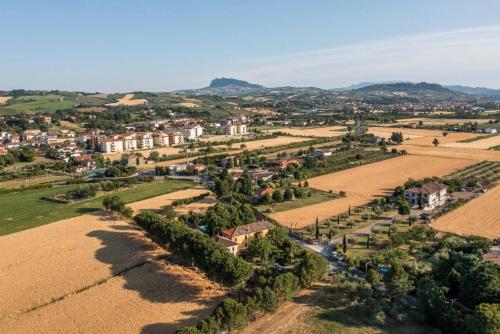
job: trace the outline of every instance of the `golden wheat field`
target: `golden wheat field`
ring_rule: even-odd
[[[500,135],[495,136],[483,139],[476,140],[471,142],[463,143],[449,143],[442,146],[446,147],[460,148],[467,149],[487,149],[500,145]]]
[[[144,200],[140,201],[127,205],[129,207],[133,209],[136,214],[142,210],[150,209],[154,210],[162,208],[164,206],[169,205],[175,200],[188,198],[193,197],[209,192],[207,189],[201,188],[192,188],[188,189],[176,191],[168,194],[158,196]]]
[[[406,155],[350,169],[313,178],[308,180],[310,187],[325,191],[331,191],[335,192],[346,191],[346,197],[313,205],[272,214],[271,217],[275,219],[281,224],[290,228],[300,228],[314,223],[316,216],[321,220],[346,212],[350,206],[354,207],[365,204],[376,197],[386,195],[392,192],[394,188],[402,184],[410,178],[417,179],[434,176],[443,176],[466,166],[473,164],[475,160],[463,159],[453,159],[441,157]]]
[[[437,146],[439,147],[428,146],[424,146],[410,145],[402,144],[404,145],[393,146],[389,148],[395,148],[398,150],[404,150],[411,154],[416,155],[429,156],[444,157],[466,159],[473,159],[477,161],[485,160],[492,161],[500,161],[500,151],[487,150],[477,149],[467,148],[469,149]]]
[[[135,94],[127,94],[122,98],[118,99],[117,102],[107,104],[107,106],[111,106],[111,107],[123,105],[128,106],[133,106],[147,104],[147,100],[145,99],[133,99]]]
[[[271,133],[277,132],[281,132],[297,136],[325,137],[332,137],[344,135],[347,132],[345,131],[346,127],[344,126],[332,126],[328,127],[308,128],[281,128],[269,130],[265,131]]]
[[[0,104],[4,104],[8,102],[12,97],[8,96],[7,97],[3,96],[0,96]]]
[[[474,235],[492,239],[500,237],[500,185],[497,186],[477,198],[473,199],[464,205],[442,216],[430,225],[435,229],[441,231],[454,233],[462,235]]]
[[[169,253],[154,243],[139,230],[122,220],[101,211],[61,221],[6,236],[0,237],[0,294],[2,298],[0,305],[0,333],[122,333],[126,332],[165,333],[174,333],[176,329],[195,322],[207,316],[225,293],[201,274],[163,259]],[[141,200],[141,204],[131,205],[137,209],[147,208],[158,204]],[[192,194],[184,192],[184,196]]]
[[[480,134],[456,132],[450,132],[444,135],[442,131],[419,129],[396,128],[380,127],[370,127],[368,132],[377,136],[382,137],[387,139],[390,138],[393,132],[403,132],[404,143],[410,145],[433,146],[433,140],[438,138],[440,145],[478,137]]]

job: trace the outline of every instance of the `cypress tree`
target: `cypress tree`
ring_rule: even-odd
[[[320,235],[319,226],[319,220],[317,216],[316,221],[316,229],[315,233],[316,239],[319,239],[319,233]]]
[[[347,251],[347,238],[345,234],[343,237],[343,249],[344,255]]]

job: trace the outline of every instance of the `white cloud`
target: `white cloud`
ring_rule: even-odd
[[[244,69],[227,74],[237,77],[271,86],[289,85],[335,87],[363,81],[403,80],[437,82],[445,84],[462,84],[487,86],[500,88],[500,26],[483,27],[421,34],[311,51],[277,56],[263,59],[250,60],[244,65]]]

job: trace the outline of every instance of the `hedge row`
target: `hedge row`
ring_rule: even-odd
[[[192,261],[200,268],[212,277],[217,278],[222,282],[231,286],[243,285],[253,273],[253,269],[250,264],[240,258],[233,255],[225,248],[214,240],[202,233],[194,231],[183,223],[176,221],[170,221],[158,215],[148,211],[139,214],[134,217],[135,222],[142,227],[159,241],[166,244],[174,252],[178,255],[188,260]]]

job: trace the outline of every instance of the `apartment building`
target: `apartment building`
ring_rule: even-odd
[[[154,146],[159,146],[161,147],[170,145],[169,136],[167,133],[163,132],[155,132],[153,135],[153,142]]]
[[[143,133],[139,133],[136,135],[137,145],[137,149],[151,149],[154,147],[153,136],[151,133],[147,132]]]
[[[170,131],[169,133],[168,131],[169,141],[170,145],[175,145],[184,143],[184,136],[182,132]]]
[[[116,153],[123,152],[124,150],[123,144],[123,140],[119,138],[118,139],[112,138],[105,138],[107,139],[100,140],[98,143],[98,147],[101,152],[106,153]]]

